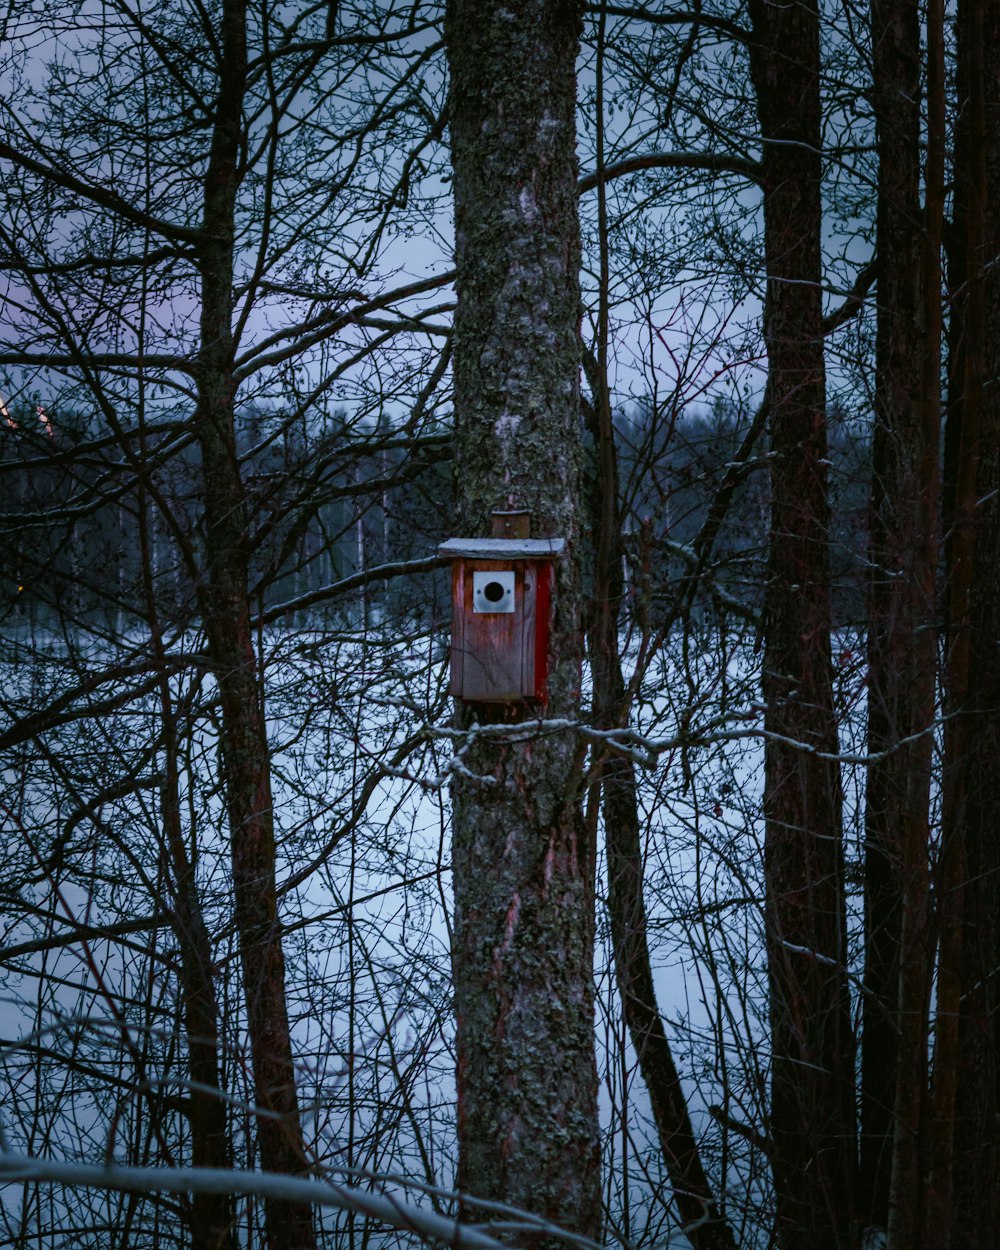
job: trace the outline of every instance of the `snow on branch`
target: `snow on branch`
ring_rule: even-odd
[[[869,766],[886,758],[907,745],[936,731],[939,721],[901,740],[885,750],[866,754],[825,750],[815,744],[769,730],[763,724],[764,704],[756,702],[743,709],[727,711],[698,726],[681,728],[667,737],[653,738],[627,726],[599,729],[581,720],[562,718],[540,718],[513,724],[474,724],[466,729],[443,726],[425,727],[428,737],[447,738],[462,744],[442,775],[424,788],[440,788],[448,778],[449,771],[466,772],[460,758],[474,739],[488,738],[514,744],[552,733],[576,733],[597,746],[626,756],[643,769],[655,769],[661,756],[680,748],[701,748],[729,741],[755,739],[777,742],[817,758],[849,766]],[[493,778],[475,778],[491,782]]]
[[[238,1194],[341,1209],[366,1215],[392,1227],[415,1234],[423,1240],[451,1246],[459,1250],[509,1250],[500,1241],[476,1228],[385,1193],[377,1193],[327,1180],[317,1180],[241,1170],[191,1168],[103,1167],[73,1162],[41,1159],[15,1153],[0,1153],[0,1183],[22,1182],[142,1194],[163,1193]]]
[[[0,1185],[25,1182],[79,1189],[107,1190],[139,1194],[232,1194],[333,1208],[358,1213],[429,1242],[459,1250],[511,1250],[508,1244],[492,1234],[526,1232],[558,1240],[577,1250],[601,1250],[595,1241],[563,1229],[546,1219],[502,1203],[462,1195],[406,1177],[372,1175],[360,1169],[346,1169],[351,1176],[363,1176],[375,1183],[398,1185],[481,1212],[483,1222],[476,1224],[457,1220],[384,1191],[378,1192],[340,1183],[329,1178],[303,1178],[249,1170],[208,1168],[170,1168],[103,1166],[39,1158],[10,1151],[0,1131]]]

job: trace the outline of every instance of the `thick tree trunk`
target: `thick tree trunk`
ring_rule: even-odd
[[[961,937],[956,957],[960,990],[950,1219],[946,1216],[953,1250],[1000,1246],[1000,907],[1000,841],[996,819],[996,771],[1000,750],[1000,477],[1000,391],[992,381],[1000,370],[1000,282],[995,261],[1000,244],[1000,18],[997,8],[961,0],[958,13],[955,239],[948,271],[953,303],[949,381],[947,522],[952,539],[948,550],[948,573],[953,579],[948,711],[956,713],[946,740],[945,839],[953,880],[961,889]]]
[[[763,683],[766,710],[765,813],[766,922],[772,1035],[771,1139],[779,1242],[784,1250],[842,1250],[855,1244],[856,1119],[854,1108],[854,1052],[847,978],[840,779],[832,699],[827,526],[825,392],[821,301],[819,23],[815,0],[792,5],[752,0],[751,64],[763,140],[765,251],[768,278],[765,311],[772,441],[770,558],[765,601],[766,626]]]
[[[582,644],[578,564],[579,380],[579,252],[575,144],[575,62],[580,20],[578,5],[550,0],[514,0],[502,7],[473,0],[450,0],[445,19],[451,77],[450,122],[454,177],[458,300],[454,343],[456,471],[462,530],[486,536],[491,510],[513,506],[531,510],[535,534],[567,539],[567,555],[558,566],[551,627],[548,713],[573,718],[579,707]],[[469,1195],[513,1203],[593,1238],[600,1234],[600,1194],[593,1022],[593,854],[581,817],[581,762],[572,736],[541,733],[513,743],[480,743],[462,758],[467,771],[453,783],[455,922],[453,948],[458,1053],[459,1187]],[[458,709],[460,725],[476,720],[475,708]]]
[[[879,147],[878,254],[878,312],[869,589],[869,752],[876,758],[867,775],[865,886],[866,989],[862,1043],[862,1218],[867,1227],[884,1231],[891,1225],[900,1245],[909,1246],[920,1221],[919,1146],[927,1080],[927,1022],[932,956],[928,917],[929,800],[936,669],[935,584],[938,488],[940,323],[938,222],[925,219],[920,196],[920,26],[917,0],[872,0],[874,100]],[[934,194],[928,197],[928,214],[937,212]]]
[[[201,348],[197,365],[198,409],[195,420],[201,454],[204,489],[207,578],[203,594],[204,622],[220,696],[226,807],[231,841],[234,894],[254,1080],[260,1160],[265,1170],[292,1175],[305,1169],[285,993],[285,970],[276,901],[275,846],[268,746],[250,614],[247,520],[235,439],[232,316],[235,205],[246,63],[245,0],[224,0],[220,36],[220,77],[210,156],[204,182],[203,240],[199,256],[201,275]],[[310,1250],[315,1245],[310,1208],[272,1199],[264,1209],[269,1250]]]

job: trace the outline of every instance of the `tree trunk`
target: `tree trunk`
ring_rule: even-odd
[[[643,862],[634,763],[622,755],[610,754],[592,766],[593,786],[599,791],[606,843],[608,908],[616,976],[625,1020],[649,1097],[661,1151],[684,1228],[695,1250],[730,1250],[735,1244],[729,1225],[722,1216],[701,1161],[681,1083],[658,1008],[647,937],[648,931],[643,892]],[[618,635],[618,621],[623,589],[617,462],[610,399],[603,362],[594,361],[586,366],[594,401],[588,412],[597,458],[597,470],[590,511],[595,544],[594,585],[588,608],[588,646],[593,687],[594,725],[602,730],[618,727],[628,719]]]
[[[227,1108],[220,1088],[217,996],[215,992],[211,943],[201,910],[194,870],[185,849],[180,816],[175,736],[165,714],[166,740],[166,776],[161,793],[161,811],[173,874],[172,925],[180,952],[180,978],[191,1087],[187,1097],[191,1137],[191,1163],[193,1167],[224,1168],[233,1166],[227,1126]],[[191,1250],[236,1250],[235,1219],[232,1197],[226,1194],[195,1193],[191,1197],[190,1222]],[[164,690],[163,705],[168,714],[173,713],[168,691]]]
[[[932,188],[925,218],[920,195],[920,32],[917,0],[872,0],[874,99],[879,155],[877,243],[878,320],[870,535],[868,748],[876,759],[868,771],[865,864],[865,995],[862,1043],[862,1217],[867,1227],[885,1232],[891,1223],[899,1245],[910,1246],[920,1221],[919,1146],[927,1076],[927,1021],[932,955],[928,921],[928,863],[930,778],[936,678],[935,587],[938,488],[940,320],[937,207]]]
[[[943,688],[945,762],[942,781],[942,833],[935,878],[935,918],[938,946],[932,1082],[922,1156],[914,1163],[921,1169],[924,1227],[908,1240],[912,1225],[905,1192],[890,1211],[890,1250],[910,1245],[946,1248],[950,1243],[955,1101],[958,1063],[958,1020],[960,1008],[961,917],[964,879],[962,825],[963,789],[960,769],[953,767],[964,756],[968,683],[968,604],[979,409],[978,384],[964,389],[964,411],[958,423],[958,457],[953,456],[955,429],[949,420],[943,505],[946,578],[944,599],[945,645]],[[929,326],[933,316],[940,316],[940,257],[944,203],[945,151],[945,69],[944,0],[929,0],[927,7],[927,156],[925,228],[928,278],[925,290]],[[928,391],[937,381],[939,354],[935,353]],[[893,1216],[900,1211],[901,1235],[893,1237]]]
[[[958,9],[955,234],[949,265],[952,309],[947,456],[949,486],[947,504],[949,578],[954,578],[949,646],[949,727],[945,772],[946,862],[961,894],[960,937],[954,959],[960,995],[956,1058],[951,1210],[945,1217],[953,1250],[971,1250],[1000,1245],[1000,983],[1000,842],[996,822],[996,769],[1000,751],[1000,576],[1000,396],[995,385],[982,385],[1000,370],[1000,284],[995,263],[1000,237],[1000,20],[996,8],[962,0]]]
[[[235,906],[253,1069],[260,1159],[264,1170],[295,1175],[306,1167],[299,1119],[285,991],[285,970],[276,901],[274,827],[268,746],[250,612],[247,519],[235,439],[232,316],[235,210],[246,63],[245,0],[224,0],[220,36],[220,75],[210,154],[204,182],[203,239],[199,254],[201,277],[201,348],[197,367],[198,409],[195,418],[204,480],[207,581],[203,594],[204,623],[220,695],[226,806],[231,842]],[[315,1245],[310,1208],[271,1199],[264,1209],[269,1250],[310,1250]]]
[[[461,527],[465,533],[487,535],[491,510],[513,506],[530,509],[536,535],[566,538],[568,555],[558,564],[550,638],[549,714],[574,718],[580,707],[581,647],[579,559],[579,267],[575,143],[575,61],[581,15],[577,5],[546,0],[514,0],[501,8],[471,0],[449,0],[445,32],[451,73],[450,122],[454,180],[458,301],[454,330],[455,454]],[[479,742],[467,752],[453,786],[455,919],[453,955],[457,1025],[459,1188],[468,1195],[512,1203],[592,1238],[601,1232],[593,1005],[593,856],[581,816],[581,760],[572,735],[539,733],[513,742]],[[456,712],[463,727],[482,716],[473,705]]]
[[[772,1039],[770,1130],[779,1244],[786,1250],[841,1250],[855,1244],[856,1119],[854,1109],[854,1050],[846,969],[846,934],[838,741],[832,703],[827,525],[825,394],[821,298],[819,24],[815,0],[793,5],[751,0],[751,65],[763,140],[764,223],[767,276],[765,319],[771,423],[771,520],[763,684],[766,708],[765,813],[766,922]]]

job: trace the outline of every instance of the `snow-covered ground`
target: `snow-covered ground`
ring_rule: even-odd
[[[263,638],[290,1013],[299,1057],[299,1086],[309,1147],[322,1166],[401,1176],[448,1190],[454,1177],[453,1070],[450,1011],[448,766],[452,753],[442,638],[417,634],[407,643],[373,633],[367,644],[333,635],[276,632]],[[170,900],[160,806],[164,761],[159,704],[152,692],[99,717],[77,721],[15,749],[3,760],[3,978],[0,984],[4,1126],[11,1147],[31,1153],[94,1162],[164,1163],[152,1121],[182,1163],[184,1081],[174,939],[162,913]],[[659,1001],[708,1165],[746,1246],[756,1241],[757,1207],[768,1199],[765,1162],[728,1123],[760,1128],[766,1094],[767,1058],[762,923],[762,744],[738,717],[756,702],[758,662],[751,637],[706,631],[667,642],[640,682],[634,727],[657,742],[714,725],[703,746],[664,748],[653,767],[639,770],[650,938]],[[196,851],[203,906],[212,932],[237,1164],[253,1166],[246,1129],[250,1087],[221,799],[213,688],[204,674],[185,672],[170,681],[179,746],[176,780],[186,840]],[[643,1085],[620,1020],[599,882],[596,1031],[601,1069],[609,1236],[663,1245],[674,1222]],[[121,1219],[121,1196],[68,1201],[60,1192],[26,1186],[4,1190],[0,1244],[115,1245],[100,1232]],[[29,694],[37,706],[73,680],[81,654],[51,638],[46,662],[6,666],[8,695]],[[846,637],[838,641],[843,746],[854,751],[863,709],[858,651]],[[336,1244],[374,1235],[363,1217],[330,1211],[327,1217]],[[845,769],[848,857],[852,858],[863,768]],[[135,1217],[134,1245],[148,1235],[153,1208]],[[121,663],[122,656],[90,655],[88,663]]]

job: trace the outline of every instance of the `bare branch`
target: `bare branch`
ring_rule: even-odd
[[[502,1242],[476,1229],[385,1193],[377,1193],[328,1180],[320,1181],[251,1171],[199,1168],[100,1167],[86,1164],[40,1159],[7,1152],[0,1154],[0,1182],[29,1182],[81,1189],[109,1190],[140,1194],[162,1193],[185,1194],[203,1193],[247,1195],[293,1203],[329,1207],[364,1214],[394,1228],[410,1232],[427,1241],[452,1246],[459,1250],[507,1250]]]
[[[603,170],[585,175],[578,181],[578,189],[581,194],[596,188],[601,183],[607,183],[619,177],[656,168],[689,169],[719,173],[734,173],[760,185],[762,176],[760,164],[753,160],[732,155],[694,152],[662,152],[636,155],[607,166]]]
[[[259,618],[258,623],[269,624],[290,614],[339,597],[351,591],[374,582],[385,581],[400,576],[426,572],[449,563],[448,558],[435,555],[421,559],[387,563],[368,570],[364,570],[270,608]]]
[[[0,141],[0,159],[6,159],[26,171],[82,197],[94,205],[104,208],[135,225],[168,239],[196,243],[204,237],[201,230],[166,221],[137,208],[106,186],[89,183],[69,172],[36,159],[6,142]]]

